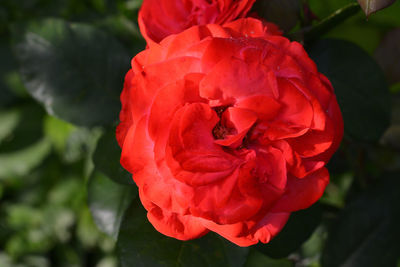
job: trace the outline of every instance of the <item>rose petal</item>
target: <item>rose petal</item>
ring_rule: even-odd
[[[310,58],[304,48],[300,43],[296,42],[291,42],[289,46],[286,48],[288,48],[287,52],[295,59],[297,63],[301,65],[302,69],[309,71],[307,72],[317,73],[317,69],[316,65]]]
[[[326,168],[322,168],[308,175],[307,177],[300,179],[290,176],[288,178],[287,186],[285,194],[281,198],[271,210],[273,212],[292,212],[303,209],[307,208],[316,202],[322,195],[326,187],[329,182],[329,174]]]
[[[142,4],[139,14],[140,30],[145,39],[150,41],[159,42],[167,36],[171,34],[178,33],[189,27],[190,25],[187,19],[189,12],[183,1],[169,1],[149,0],[145,0]],[[153,7],[157,6],[157,8]]]
[[[150,135],[153,139],[157,136],[164,133],[167,134],[165,130],[171,122],[176,111],[186,103],[204,102],[205,100],[199,96],[198,84],[204,76],[203,74],[191,74],[184,77],[184,79],[176,81],[176,83],[170,84],[159,90],[159,91],[154,100],[151,110],[149,120],[149,131]],[[171,96],[175,96],[172,99]]]
[[[297,125],[301,127],[308,128],[310,127],[313,120],[314,114],[311,104],[304,94],[300,91],[288,81],[286,79],[278,78],[278,86],[280,90],[280,96],[279,101],[282,105],[282,109],[276,119],[277,121],[281,121],[286,122],[293,125]]]
[[[116,132],[116,136],[119,146],[122,147],[126,137],[127,133],[133,122],[132,118],[131,107],[130,95],[132,88],[132,80],[134,76],[133,70],[129,70],[125,77],[124,86],[124,88],[121,94],[120,98],[122,106],[119,117],[120,121],[119,125],[117,127]]]
[[[200,96],[216,101],[210,104],[217,106],[231,105],[236,102],[253,95],[263,95],[274,98],[273,89],[271,86],[270,77],[264,74],[269,73],[266,68],[258,64],[248,64],[241,60],[234,58],[227,58],[222,60],[213,68],[211,72],[204,77],[200,84]]]
[[[236,106],[242,108],[250,110],[256,113],[258,119],[262,121],[266,121],[271,120],[276,117],[281,107],[280,103],[274,99],[270,97],[261,95],[257,95],[246,98],[245,98],[241,101],[237,102]]]
[[[197,25],[209,24],[213,23],[220,24],[239,18],[244,17],[248,12],[256,0],[247,0],[231,1],[221,0],[207,1],[191,0],[193,1],[177,0],[173,1],[167,0],[144,0],[139,13],[138,18],[140,30],[150,47],[155,44],[158,43],[169,35],[179,33],[192,26]]]
[[[269,147],[261,148],[257,149],[257,168],[256,172],[262,187],[262,183],[267,183],[273,186],[278,190],[282,190],[285,188],[287,179],[286,166],[286,162],[283,156],[281,151],[271,146],[267,146]]]
[[[257,116],[253,112],[243,109],[231,107],[226,110],[223,114],[221,120],[221,127],[225,127],[235,129],[236,134],[231,134],[224,137],[226,138],[219,140],[215,140],[215,143],[220,145],[227,146],[234,148],[238,147],[249,130],[257,120]]]
[[[234,21],[227,23],[224,24],[224,28],[225,27],[231,30],[232,34],[232,36],[238,37],[238,36],[242,37],[243,36],[256,38],[257,37],[263,37],[272,33],[276,33],[276,29],[271,26],[271,24],[254,18],[248,18],[246,19],[238,19]]]
[[[259,193],[253,196],[246,194],[247,192],[242,193],[237,186],[238,180],[244,174],[238,169],[233,173],[217,183],[210,186],[204,186],[196,188],[196,193],[190,211],[193,215],[214,221],[219,224],[224,224],[235,223],[242,220],[245,220],[257,213],[262,204]]]
[[[192,57],[182,57],[180,58],[173,59],[156,64],[149,65],[143,67],[141,72],[136,73],[132,81],[132,87],[129,101],[136,104],[131,106],[132,114],[132,119],[135,121],[145,114],[149,112],[155,97],[161,88],[164,88],[172,80],[182,80],[186,74],[184,73],[187,71],[196,73],[199,72],[199,60]],[[140,98],[140,102],[136,100]]]
[[[288,141],[291,146],[300,156],[305,157],[310,157],[315,156],[324,152],[328,150],[332,146],[333,142],[334,134],[335,134],[332,123],[330,121],[326,124],[327,128],[325,131],[318,131],[312,130],[301,136],[294,139]]]
[[[153,143],[150,139],[147,133],[147,119],[144,115],[137,123],[130,127],[127,133],[122,149],[121,157],[120,161],[122,166],[127,170],[132,173],[134,173],[142,169],[149,163],[152,161],[153,154],[152,151],[153,147]]]
[[[147,216],[149,220],[156,230],[165,235],[181,240],[188,240],[198,238],[204,235],[210,231],[203,226],[199,219],[190,215],[181,215],[173,212],[169,212],[159,207],[145,198],[141,196],[141,200],[144,206],[148,212]]]
[[[276,235],[280,232],[286,223],[291,213],[283,213],[267,213],[258,223],[250,221],[246,222],[240,222],[235,224],[221,225],[215,223],[211,221],[202,220],[204,226],[210,230],[215,232],[232,242],[239,246],[244,247],[250,246],[256,244],[260,241],[263,243],[267,243]]]
[[[248,12],[251,8],[255,1],[256,0],[233,1],[219,0],[220,5],[222,8],[220,9],[224,11],[225,12],[221,12],[216,21],[216,23],[221,24],[233,20],[237,18],[245,17]]]
[[[234,170],[237,160],[232,156],[224,152],[221,147],[215,144],[212,130],[219,119],[214,111],[208,105],[197,103],[195,104],[189,104],[183,107],[175,113],[167,146],[167,150],[166,160],[171,169],[172,174],[179,180],[190,185],[202,185],[214,182],[227,176]]]

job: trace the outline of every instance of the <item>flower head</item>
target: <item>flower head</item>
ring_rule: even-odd
[[[140,198],[154,227],[163,234],[183,240],[196,238],[212,230],[240,246],[249,246],[260,241],[266,243],[281,230],[292,212],[309,207],[321,197],[329,180],[329,175],[325,165],[339,145],[343,135],[343,122],[333,89],[328,79],[317,71],[316,65],[308,56],[301,44],[270,33],[268,26],[259,20],[248,18],[235,21],[224,25],[210,24],[192,27],[178,34],[167,37],[159,44],[153,43],[132,60],[132,68],[126,76],[124,88],[121,97],[123,107],[120,116],[121,122],[117,130],[117,138],[122,149],[121,163],[130,172],[139,188]]]
[[[166,37],[172,34],[177,34],[190,27],[195,25],[216,24],[222,24],[236,19],[245,17],[256,0],[144,0],[139,13],[139,21],[140,29],[142,34],[148,42],[159,42]]]

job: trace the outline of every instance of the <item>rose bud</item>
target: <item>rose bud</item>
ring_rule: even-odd
[[[143,2],[138,16],[140,31],[148,43],[153,42],[159,42],[163,39],[171,34],[177,34],[192,26],[210,24],[221,24],[232,21],[236,19],[245,17],[256,0],[143,0]]]
[[[284,37],[270,34],[267,26],[261,20],[246,18],[222,25],[212,24],[191,27],[179,34],[167,37],[159,44],[154,44],[133,58],[131,70],[127,73],[121,99],[122,103],[121,122],[117,129],[117,139],[122,148],[121,163],[132,174],[150,222],[161,233],[182,240],[198,238],[211,230],[240,246],[249,246],[259,242],[268,243],[284,226],[292,212],[307,208],[321,197],[329,180],[329,174],[325,166],[339,145],[343,135],[343,121],[333,89],[328,79],[317,71],[316,65],[308,56],[301,44],[290,41]]]

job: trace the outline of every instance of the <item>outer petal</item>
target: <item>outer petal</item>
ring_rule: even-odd
[[[234,19],[239,18],[245,17],[247,13],[248,13],[255,1],[256,0],[244,0],[240,1],[230,1],[229,0],[230,4],[225,4],[223,7],[223,12],[221,12],[216,21],[218,24],[234,20]],[[223,1],[218,1],[221,2]],[[229,1],[224,1],[227,2]]]
[[[196,73],[199,72],[200,63],[198,59],[193,57],[180,57],[154,64],[142,66],[138,72],[137,69],[132,80],[132,88],[130,89],[129,100],[132,104],[130,107],[132,114],[132,119],[134,122],[140,119],[145,114],[149,113],[153,102],[159,91],[161,89],[171,83],[173,83],[177,80],[182,80],[186,74],[187,71]]]
[[[238,19],[231,22],[225,23],[223,26],[231,30],[233,36],[240,36],[259,37],[264,37],[268,35],[280,33],[277,26],[271,23],[254,18],[248,18],[246,19]]]
[[[325,161],[318,161],[315,159],[304,158],[300,157],[298,153],[292,149],[287,140],[279,140],[272,143],[272,146],[278,148],[282,153],[282,155],[285,160],[287,164],[288,172],[298,178],[303,178],[315,171],[321,168],[325,165]]]
[[[209,230],[203,226],[199,219],[190,215],[180,215],[176,213],[167,211],[162,209],[153,203],[149,201],[144,197],[141,196],[141,200],[144,206],[148,212],[147,216],[152,225],[161,233],[168,236],[173,237],[180,240],[188,240],[198,238],[209,232]]]
[[[211,71],[208,75],[206,75],[200,84],[200,95],[212,101],[211,105],[219,106],[230,105],[250,96],[259,95],[263,95],[269,97],[274,98],[273,87],[274,82],[270,80],[269,76],[264,74],[269,72],[262,65],[256,64],[249,64],[241,60],[234,58],[226,58],[220,61]]]
[[[281,212],[283,213],[268,213],[259,220],[257,222],[253,221],[247,221],[234,224],[220,225],[215,223],[211,221],[203,221],[203,225],[210,230],[215,232],[219,234],[239,246],[244,247],[250,246],[256,244],[260,241],[263,243],[267,243],[276,235],[280,232],[286,223],[291,213]]]
[[[150,41],[159,42],[167,36],[171,34],[178,33],[189,27],[191,22],[186,18],[189,16],[190,12],[184,4],[183,1],[177,0],[173,1],[157,0],[144,0],[141,7],[139,14],[140,30],[145,39]]]
[[[121,94],[120,98],[122,106],[122,107],[119,118],[120,118],[120,123],[117,127],[116,132],[116,136],[119,146],[122,147],[126,137],[127,133],[133,122],[132,120],[131,107],[130,95],[132,88],[132,81],[134,74],[132,70],[129,70],[125,77],[124,88]]]
[[[255,1],[256,0],[245,0],[227,1],[213,0],[209,1],[199,0],[144,0],[138,16],[140,31],[150,46],[158,43],[169,35],[179,33],[192,26],[197,25],[201,25],[215,23],[220,25],[238,18],[245,17]]]
[[[289,176],[285,194],[281,198],[271,210],[273,212],[292,212],[303,209],[307,208],[313,204],[322,196],[324,191],[326,187],[329,182],[329,174],[326,168],[322,168],[310,174],[306,177],[301,179]]]

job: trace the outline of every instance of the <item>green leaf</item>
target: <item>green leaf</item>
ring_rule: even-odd
[[[24,149],[8,153],[0,153],[0,178],[8,178],[14,176],[23,176],[28,174],[32,169],[40,164],[46,156],[50,153],[51,149],[51,145],[49,141],[44,139],[37,143]]]
[[[376,12],[389,6],[395,2],[395,0],[357,0],[360,5],[364,11],[367,16],[368,16],[371,14]]]
[[[400,28],[396,28],[398,29],[393,30],[386,34],[386,35],[377,49],[375,53],[375,57],[378,62],[384,71],[389,82],[392,84],[400,82],[400,63],[399,65],[400,59]]]
[[[66,147],[67,142],[68,138],[75,129],[76,131],[76,127],[68,123],[58,119],[52,116],[47,115],[45,118],[44,123],[44,130],[46,137],[48,137],[53,144],[53,145],[59,153],[63,153]]]
[[[398,89],[397,94],[396,91],[393,93],[392,98],[392,123],[388,130],[385,133],[381,140],[381,143],[388,147],[395,149],[400,150],[400,93],[399,95],[400,89],[400,83],[396,85]],[[393,91],[397,89],[396,88],[392,88]],[[394,161],[392,162],[396,162],[398,161]]]
[[[88,199],[90,210],[96,224],[101,231],[113,237],[116,241],[124,212],[128,208],[132,201],[137,195],[137,189],[133,186],[123,186],[115,183],[101,173],[96,171],[91,176],[88,186]]]
[[[31,23],[22,30],[14,30],[16,42],[14,46],[25,85],[32,96],[44,105],[48,113],[75,124],[84,126],[107,125],[115,122],[120,108],[119,95],[123,86],[123,78],[129,67],[130,56],[117,40],[111,36],[89,25],[74,23],[68,23],[59,19],[49,19]]]
[[[274,259],[270,258],[263,254],[257,251],[252,249],[249,254],[245,267],[291,267],[295,265],[290,261],[286,259]]]
[[[353,172],[347,172],[339,174],[333,174],[331,171],[331,179],[330,183],[326,186],[325,192],[320,201],[325,204],[339,208],[343,208],[345,206],[345,202],[347,194],[350,188],[354,178]],[[329,168],[332,169],[334,168]]]
[[[18,123],[20,120],[21,114],[18,110],[14,109],[10,109],[5,111],[0,111],[0,143],[1,145],[2,141],[12,134],[13,130],[17,127]]]
[[[21,150],[38,142],[43,139],[43,120],[45,113],[39,105],[34,103],[31,104],[16,106],[12,109],[9,109],[8,116],[2,118],[6,121],[0,122],[4,125],[0,129],[4,133],[3,139],[0,143],[0,153],[7,153]]]
[[[123,41],[125,45],[128,45],[129,50],[133,56],[134,55],[140,52],[146,48],[146,42],[140,33],[139,28],[137,24],[134,20],[123,15],[119,14],[120,15],[115,15],[106,17],[95,23],[99,28],[111,33],[119,39]]]
[[[400,82],[399,82],[397,83],[396,83],[390,86],[390,92],[395,94],[400,92]]]
[[[92,160],[92,155],[96,147],[97,142],[101,135],[101,129],[97,128],[89,129],[85,127],[77,127],[68,135],[66,140],[65,147],[63,154],[63,160],[70,163],[77,161],[81,159],[87,159],[87,163],[91,166],[93,165]],[[91,169],[92,167],[87,166]]]
[[[399,227],[400,221],[400,190],[400,186],[399,173],[395,174],[388,174],[381,180],[379,184],[373,186],[367,191],[354,198],[343,211],[331,230],[323,253],[322,262],[322,266],[327,267],[335,266],[368,267],[378,266],[383,267],[390,267],[395,266],[399,256],[400,244],[398,241],[400,237],[400,231]]]
[[[304,261],[308,261],[309,263],[310,264],[306,266],[313,266],[315,267],[320,266],[320,259],[321,251],[324,246],[325,240],[326,242],[327,231],[322,223],[314,232],[311,236],[301,247],[299,252],[304,263]],[[327,209],[325,212],[328,213]]]
[[[267,244],[258,244],[256,247],[259,251],[270,257],[275,258],[282,258],[286,257],[290,254],[295,251],[310,237],[321,221],[322,215],[322,210],[321,206],[317,203],[310,207],[310,208],[292,213],[287,223],[281,232],[273,239]]]
[[[7,80],[7,76],[11,73],[17,69],[16,63],[11,50],[6,40],[0,37],[0,59],[1,57],[0,66],[0,106],[6,106],[10,104],[15,101],[16,96],[13,94],[11,89]]]
[[[400,27],[400,22],[399,18],[400,10],[400,1],[396,1],[391,7],[383,10],[366,19],[365,15],[362,11],[347,20],[330,31],[325,37],[327,38],[331,38],[347,40],[356,44],[372,55],[381,42],[384,33],[391,31],[395,27]],[[316,0],[324,4],[324,2]],[[355,4],[359,6],[357,2]]]
[[[120,163],[121,150],[116,140],[115,133],[115,129],[107,131],[100,139],[97,145],[96,149],[94,153],[93,160],[96,168],[102,172],[114,181],[121,184],[134,184],[131,174],[122,167]]]
[[[354,0],[322,0],[324,1],[318,0],[308,0],[307,2],[309,5],[313,13],[315,13],[318,18],[322,19],[330,15],[336,11],[350,4],[354,3]]]
[[[163,235],[157,232],[148,221],[144,210],[139,202],[135,202],[126,212],[122,224],[117,243],[121,265],[123,267],[137,266],[138,267],[145,267],[149,266],[153,267],[162,266],[166,267],[173,266],[187,267],[222,266],[240,267],[244,265],[248,252],[248,248],[242,248],[230,243],[224,239],[210,233],[199,239],[188,241],[180,241]]]
[[[124,8],[127,10],[132,10],[130,11],[137,10],[139,7],[140,9],[141,3],[142,5],[143,0],[129,0],[124,2]]]
[[[355,139],[365,141],[375,141],[379,139],[388,126],[390,121],[390,110],[389,91],[383,73],[375,61],[365,52],[357,46],[349,42],[340,40],[326,39],[318,42],[308,49],[311,58],[315,60],[319,71],[326,75],[332,83],[344,118],[345,133],[349,136]]]
[[[336,10],[331,14],[323,19],[319,21],[314,25],[303,28],[296,32],[290,34],[291,39],[297,40],[301,42],[311,42],[317,39],[320,39],[321,36],[329,32],[348,19],[356,14],[360,11],[359,5],[355,3],[351,3],[341,8]]]
[[[270,0],[266,1],[257,1],[254,5],[254,9],[258,14],[260,16],[266,19],[267,21],[275,23],[282,29],[285,31],[289,31],[298,23],[300,16],[300,1],[296,0]]]

